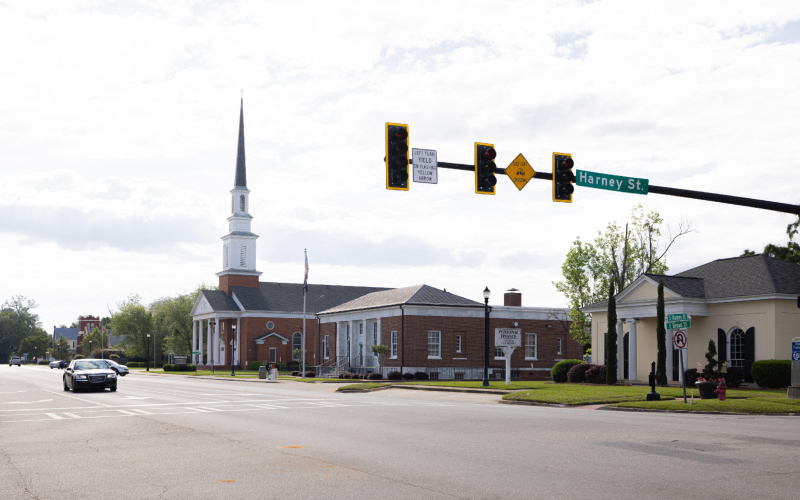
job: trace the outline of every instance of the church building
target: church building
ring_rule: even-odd
[[[483,364],[484,326],[484,304],[425,285],[394,289],[376,287],[307,284],[305,363],[322,375],[335,375],[344,371],[377,372],[379,368],[370,348],[375,343],[389,346],[391,354],[384,364],[383,371],[426,371],[436,378],[480,378]],[[297,359],[303,347],[303,284],[261,281],[256,265],[258,235],[253,233],[249,190],[247,186],[243,110],[240,102],[238,148],[227,235],[222,236],[222,271],[218,272],[219,290],[202,290],[192,307],[193,333],[193,361],[200,369],[230,369],[231,365],[244,369],[254,363],[285,363]],[[569,358],[582,358],[582,347],[569,336],[569,323],[566,309],[521,307],[521,294],[512,289],[505,295],[505,306],[491,306],[491,328],[520,328],[524,346],[512,354],[512,370],[520,377],[546,377],[555,362]],[[498,376],[505,365],[502,350],[495,351],[493,333],[490,337],[491,365]]]

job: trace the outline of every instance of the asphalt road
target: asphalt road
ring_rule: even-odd
[[[800,495],[800,417],[650,414],[500,405],[496,396],[402,390],[389,390],[366,394],[335,394],[334,385],[322,384],[236,382],[134,374],[120,379],[118,392],[63,392],[60,371],[37,366],[1,367],[0,380],[0,498],[80,500],[90,498],[118,499],[261,498],[389,499],[444,498],[731,498],[735,499],[796,498]]]

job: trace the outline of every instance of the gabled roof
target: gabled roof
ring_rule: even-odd
[[[422,305],[468,307],[478,307],[483,308],[484,304],[441,290],[425,285],[417,285],[409,287],[374,292],[332,308],[323,311],[319,314],[329,314],[341,312],[399,305]]]
[[[227,296],[226,292],[219,290],[202,290],[201,293],[207,301],[213,311],[240,311],[240,309],[233,299]]]
[[[260,282],[258,288],[252,287],[231,287],[232,293],[247,311],[262,311],[303,312],[303,285],[299,283],[288,283]],[[313,314],[315,301],[319,311],[338,306],[344,303],[373,292],[389,290],[385,288],[353,286],[319,285],[309,284],[306,300],[306,306],[308,314]]]
[[[79,332],[78,328],[54,328],[54,340],[58,340],[62,336],[68,340],[72,340],[77,341],[77,339]]]
[[[258,336],[253,340],[259,344],[263,344],[265,340],[271,336],[275,336],[279,338],[284,345],[288,343],[290,340],[274,332],[270,332]]]
[[[702,278],[692,277],[684,277],[679,275],[673,276],[650,274],[643,275],[651,278],[657,285],[662,278],[664,282],[664,287],[683,297],[692,298],[705,298],[704,281]]]

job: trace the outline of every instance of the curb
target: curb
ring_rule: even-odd
[[[265,380],[267,379],[247,378],[224,377],[206,376],[184,375],[171,375],[160,373],[141,373],[146,376],[169,377],[182,377],[190,379],[231,381],[246,382],[252,382],[277,383],[280,381]]]
[[[493,389],[481,389],[465,388],[434,386],[422,386],[395,384],[387,384],[383,386],[368,389],[358,390],[337,390],[337,392],[344,393],[364,393],[393,388],[400,389],[404,389],[430,391],[450,392],[463,393],[491,394],[504,395],[516,391],[505,391]]]
[[[732,412],[710,411],[669,410],[665,409],[637,408],[616,407],[610,406],[605,406],[597,409],[611,411],[643,412],[658,413],[696,414],[713,415],[744,416],[800,416],[800,412],[790,413],[742,413]]]
[[[578,405],[569,405],[549,403],[545,403],[529,401],[507,400],[500,399],[502,400],[498,401],[502,404],[515,405],[535,406],[542,407],[565,408],[578,408]]]

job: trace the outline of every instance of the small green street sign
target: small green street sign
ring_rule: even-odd
[[[688,314],[684,313],[679,313],[675,314],[668,314],[667,317],[667,321],[671,322],[676,321],[685,321],[689,320]]]
[[[585,187],[645,195],[648,193],[649,183],[648,179],[634,178],[580,170],[576,170],[576,185]]]
[[[690,328],[691,326],[691,322],[687,320],[683,321],[666,322],[666,330],[674,330]]]
[[[196,350],[191,353],[193,354],[201,354],[199,350]]]

